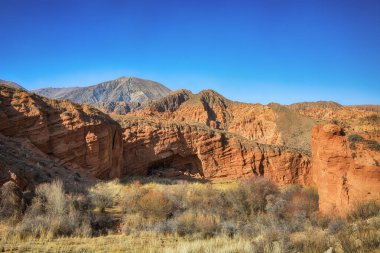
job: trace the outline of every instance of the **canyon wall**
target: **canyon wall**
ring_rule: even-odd
[[[104,179],[119,177],[123,175],[122,152],[123,148],[122,143],[122,132],[120,126],[107,115],[100,112],[88,106],[75,104],[67,101],[59,101],[46,99],[37,95],[28,93],[19,89],[12,89],[4,86],[0,86],[0,133],[9,137],[19,137],[27,139],[40,150],[44,153],[60,159],[61,163],[74,164],[89,171],[91,175]]]
[[[333,213],[344,216],[357,205],[361,202],[371,200],[380,201],[380,151],[378,142],[369,141],[355,135],[352,135],[356,138],[349,138],[338,125],[332,124],[328,124],[323,126],[317,126],[312,129],[312,175],[314,183],[317,186],[319,195],[319,208],[322,213]]]
[[[281,185],[296,183],[304,185],[310,183],[310,161],[307,154],[286,147],[265,145],[250,141],[237,135],[215,130],[201,125],[191,125],[150,121],[139,118],[126,120],[122,123],[124,131],[123,135],[124,141],[124,159],[127,175],[142,175],[157,174],[165,177],[182,178],[203,178],[209,180],[230,180],[247,177],[262,176],[270,178],[275,182]]]
[[[231,133],[237,134],[249,140],[265,144],[288,146],[305,150],[310,150],[310,130],[314,124],[314,120],[303,116],[285,106],[273,103],[268,105],[244,103],[229,100],[212,90],[205,90],[198,93],[194,94],[186,90],[179,90],[157,101],[152,102],[150,106],[130,114],[139,117],[151,117],[172,122],[191,124],[201,124],[215,130],[222,130]]]

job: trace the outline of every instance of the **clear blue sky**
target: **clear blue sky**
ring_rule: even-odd
[[[44,87],[75,86],[89,85],[123,76],[136,76],[161,82],[172,89],[186,88],[196,92],[205,89],[213,89],[230,99],[248,102],[268,103],[273,101],[285,104],[300,101],[332,100],[345,104],[380,104],[380,0],[321,0],[315,1],[311,0],[213,1],[164,1],[66,0],[0,0],[0,79],[11,80],[19,83],[28,89]]]

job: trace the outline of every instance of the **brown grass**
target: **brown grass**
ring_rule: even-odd
[[[329,247],[346,252],[373,252],[380,247],[380,217],[376,208],[371,204],[364,204],[358,207],[348,220],[340,220],[319,215],[317,211],[318,205],[318,196],[314,188],[290,186],[280,190],[271,181],[261,178],[254,180],[237,182],[230,184],[193,183],[178,181],[139,179],[101,183],[89,190],[89,197],[85,195],[69,195],[64,193],[62,184],[57,181],[51,184],[38,185],[34,199],[16,226],[11,226],[2,219],[0,223],[0,250],[28,252],[252,252],[325,252]],[[112,200],[103,202],[98,203],[99,195],[105,195]]]

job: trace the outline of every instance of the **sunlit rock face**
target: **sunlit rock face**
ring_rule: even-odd
[[[342,128],[334,124],[326,124],[328,125],[314,127],[312,131],[312,170],[313,180],[318,189],[320,211],[324,213],[335,213],[344,216],[357,205],[361,202],[371,200],[380,201],[380,168],[379,164],[380,158],[380,150],[374,146],[368,145],[369,142],[364,140],[357,143],[353,143],[348,140],[348,136],[343,132]]]
[[[21,90],[8,88],[4,86],[0,86],[0,133],[6,136],[26,138],[41,151],[46,154],[60,159],[64,163],[73,163],[84,169],[90,171],[92,175],[102,179],[119,177],[123,174],[122,167],[122,132],[120,126],[108,116],[95,109],[85,105],[79,105],[66,101],[49,100],[41,97]]]

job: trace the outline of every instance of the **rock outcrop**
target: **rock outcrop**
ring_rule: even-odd
[[[69,191],[79,191],[95,182],[95,178],[90,175],[89,172],[72,163],[64,163],[60,160],[47,155],[41,151],[26,138],[21,138],[7,137],[1,134],[0,135],[0,186],[9,181],[13,181],[15,183],[24,191],[33,191],[36,185],[41,183],[50,182],[55,179],[60,179]]]
[[[127,175],[148,175],[153,174],[165,177],[184,178],[203,178],[209,180],[230,180],[247,177],[262,176],[270,178],[281,185],[296,183],[304,185],[309,183],[311,178],[309,178],[310,162],[307,154],[288,148],[260,144],[248,140],[240,136],[213,129],[200,125],[195,125],[172,123],[157,122],[141,119],[123,119],[122,124],[124,131],[124,159]]]
[[[339,125],[332,124],[314,127],[312,131],[312,172],[313,180],[318,189],[320,211],[324,213],[334,213],[344,216],[358,204],[361,202],[371,200],[380,201],[380,145],[375,141],[366,140],[358,135],[347,136]]]
[[[120,126],[108,116],[95,109],[85,105],[81,106],[67,101],[59,101],[46,99],[34,94],[31,94],[21,90],[0,86],[0,133],[9,137],[27,138],[35,146],[44,153],[60,159],[62,163],[71,163],[89,171],[90,173],[98,178],[104,179],[118,177],[123,175],[122,152],[122,132]]]

